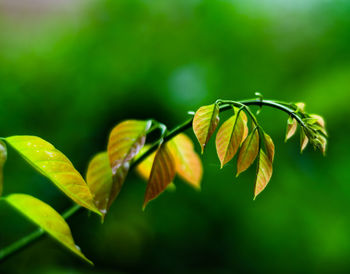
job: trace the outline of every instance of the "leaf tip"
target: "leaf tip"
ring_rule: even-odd
[[[85,256],[84,260],[85,258],[85,261],[93,267],[95,266],[93,262],[87,258]]]
[[[144,212],[148,203],[148,202],[145,201],[142,206],[142,211]]]
[[[201,190],[201,186],[198,184],[194,185],[192,185],[194,190],[198,191],[199,193]]]
[[[101,218],[104,218],[104,214],[99,210],[96,208],[94,209],[92,209],[92,211],[99,215]]]
[[[105,216],[105,215],[104,213],[101,217],[101,224],[104,224]]]

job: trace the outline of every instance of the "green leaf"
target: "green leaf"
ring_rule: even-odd
[[[240,173],[241,173],[249,168],[257,157],[259,149],[259,133],[257,128],[255,128],[248,136],[244,142],[243,143],[238,156],[237,165],[237,173],[236,177],[238,177]]]
[[[167,143],[162,143],[156,152],[152,167],[151,174],[147,185],[146,190],[144,201],[143,208],[144,209],[148,203],[150,201],[154,199],[160,195],[173,180],[175,176],[176,172],[176,166],[170,151]]]
[[[202,166],[201,160],[197,154],[194,150],[193,142],[189,137],[182,133],[172,139],[169,143],[169,148],[175,162],[176,167],[176,171],[184,181],[188,183],[196,189],[200,189],[200,185],[203,171]]]
[[[101,152],[94,156],[90,163],[89,162],[86,178],[87,183],[93,196],[93,199],[96,206],[100,211],[103,215],[103,219],[109,208],[108,208],[111,193],[112,185],[112,171],[110,166],[107,152]]]
[[[320,116],[315,114],[311,114],[310,116],[311,118],[304,119],[307,120],[307,124],[314,130],[316,131],[320,131],[324,136],[328,136],[327,132],[325,128],[325,124],[324,119]]]
[[[244,126],[244,122],[242,118],[242,111],[234,107],[235,114],[228,119],[228,120],[223,123],[218,132],[216,136],[216,147],[217,153],[221,163],[221,168],[228,162],[233,158],[241,144],[245,129]]]
[[[172,182],[169,184],[168,184],[165,190],[169,192],[175,192],[176,190],[176,185]]]
[[[289,117],[287,121],[287,129],[286,133],[285,142],[289,139],[295,134],[297,127],[297,122],[294,118],[290,117]]]
[[[271,178],[272,174],[272,163],[269,158],[261,148],[259,152],[258,162],[257,177],[255,187],[254,195],[254,199],[264,190]]]
[[[40,227],[60,243],[87,262],[93,265],[91,261],[84,256],[79,247],[75,244],[69,227],[65,220],[51,207],[45,203],[29,195],[23,194],[12,194],[3,198],[3,199],[34,223]]]
[[[219,122],[219,108],[217,104],[213,104],[211,105],[203,106],[199,108],[195,114],[193,121],[193,129],[196,136],[201,147],[201,151],[203,155],[203,153],[204,149],[210,138],[214,132]]]
[[[118,195],[122,187],[130,167],[130,164],[133,159],[140,151],[144,145],[146,138],[146,134],[151,125],[151,121],[128,120],[118,124],[111,132],[109,138],[107,151],[109,156],[110,165],[112,169],[113,179],[111,194],[109,199],[108,208]]]
[[[7,151],[6,144],[0,140],[0,196],[2,195],[3,189],[3,168],[5,163],[7,159]]]
[[[319,148],[322,152],[323,156],[327,155],[326,154],[327,143],[327,139],[323,136],[319,135],[317,138],[318,146]]]
[[[68,158],[54,147],[53,145],[38,137],[34,136],[12,136],[5,139],[7,143],[20,153],[21,156],[37,170],[43,175],[50,179],[54,184],[76,203],[100,215],[101,214],[94,204],[93,199],[88,186],[78,171],[74,167]]]
[[[301,102],[295,103],[296,107],[297,105],[298,110],[300,110],[302,112],[306,111],[305,110],[305,105],[306,107],[305,103]]]

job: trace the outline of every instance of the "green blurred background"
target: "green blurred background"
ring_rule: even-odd
[[[68,221],[76,242],[96,266],[89,267],[47,236],[0,264],[0,273],[282,273],[350,273],[350,205],[349,144],[350,130],[348,122],[350,91],[350,0],[216,0],[124,0],[108,1],[0,0],[0,137],[21,134],[38,135],[54,144],[69,157],[80,172],[85,173],[88,162],[94,154],[105,149],[108,134],[115,124],[126,118],[154,118],[172,127],[188,118],[187,112],[220,98],[238,100],[253,97],[258,90],[268,99],[306,102],[308,111],[325,116],[330,137],[327,158],[309,148],[300,156],[298,136],[284,145],[286,114],[265,107],[258,116],[264,128],[274,140],[277,152],[272,180],[257,200],[253,201],[254,167],[236,180],[233,162],[220,171],[213,140],[202,158],[205,169],[201,193],[176,179],[177,192],[166,192],[148,206],[145,212],[141,210],[145,185],[135,173],[131,174],[102,226],[97,216],[82,212]],[[71,206],[71,201],[30,167],[10,148],[5,171],[4,195],[16,192],[31,194],[50,204],[60,213]],[[5,246],[34,230],[34,226],[2,202],[0,206],[0,247]]]

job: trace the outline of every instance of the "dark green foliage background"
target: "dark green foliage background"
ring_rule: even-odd
[[[277,151],[272,179],[265,191],[253,202],[254,168],[236,179],[233,162],[221,170],[212,139],[203,158],[205,171],[201,192],[196,192],[180,180],[176,180],[177,192],[165,192],[142,213],[141,209],[145,184],[133,172],[118,198],[102,226],[95,215],[88,217],[85,211],[69,220],[76,242],[97,266],[92,269],[47,237],[0,264],[0,273],[298,273],[350,273],[350,226],[349,125],[348,121],[350,92],[350,2],[342,0],[276,1],[265,0],[217,1],[183,0],[178,1],[142,0],[92,1],[65,1],[19,2],[4,1],[0,6],[0,136],[20,134],[38,135],[54,144],[70,158],[80,172],[85,173],[88,162],[95,153],[105,149],[108,134],[114,125],[126,118],[155,118],[171,127],[188,118],[186,113],[219,98],[239,100],[252,97],[257,90],[267,98],[307,102],[307,110],[325,116],[330,137],[327,158],[309,148],[299,155],[299,138],[295,137],[287,145],[283,143],[287,115],[264,107],[258,118],[265,129],[275,141]],[[20,192],[31,194],[50,204],[61,213],[72,203],[49,182],[34,171],[11,149],[5,171],[5,194]],[[0,248],[33,231],[34,227],[4,204],[0,202]]]

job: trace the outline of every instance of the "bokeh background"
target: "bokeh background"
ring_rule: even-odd
[[[284,144],[286,114],[264,107],[258,117],[264,128],[274,139],[277,152],[272,180],[257,200],[253,201],[254,167],[236,179],[234,161],[221,171],[212,140],[202,158],[205,169],[201,192],[197,192],[176,178],[177,191],[164,193],[142,213],[141,207],[146,184],[132,172],[102,226],[98,218],[83,211],[69,220],[75,241],[96,266],[92,269],[47,236],[0,264],[0,273],[277,273],[350,273],[350,202],[349,147],[350,130],[348,121],[350,92],[350,0],[176,0],[98,0],[0,0],[0,137],[21,134],[38,135],[54,144],[70,158],[78,170],[84,174],[89,161],[94,154],[105,149],[108,135],[115,124],[127,118],[154,118],[172,127],[188,118],[187,111],[194,110],[219,98],[239,100],[254,97],[255,92],[261,92],[265,98],[307,103],[307,111],[325,116],[330,137],[327,158],[309,148],[300,156],[298,136]],[[48,203],[61,213],[71,205],[71,201],[30,167],[10,148],[5,171],[4,195],[16,192],[31,194]],[[34,226],[1,201],[0,206],[0,248],[35,230]]]

